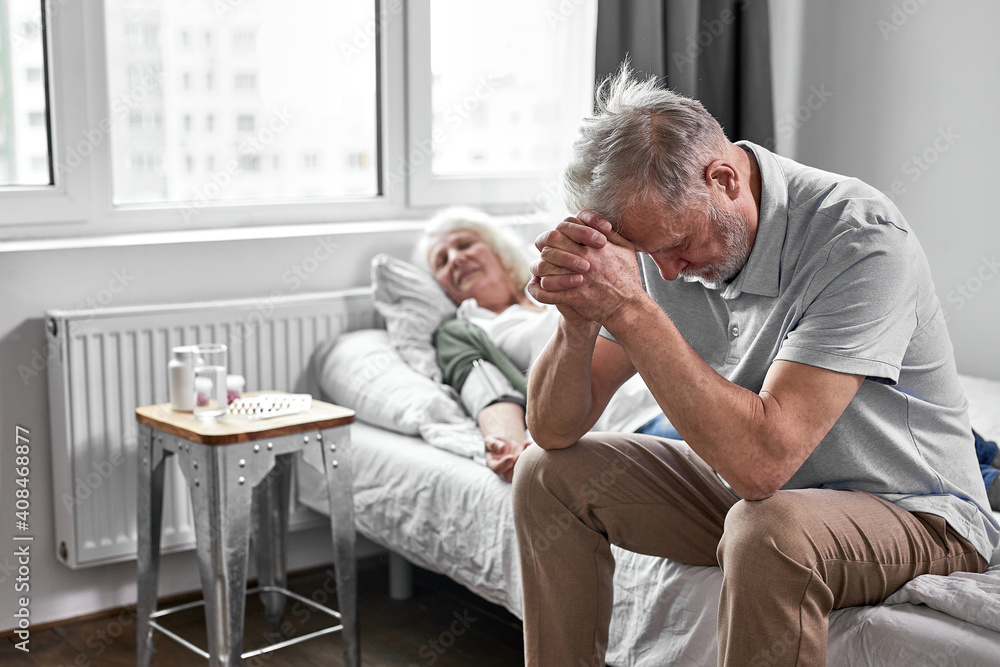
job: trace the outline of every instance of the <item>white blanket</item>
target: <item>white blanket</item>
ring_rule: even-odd
[[[904,603],[923,604],[963,620],[1000,633],[1000,566],[994,566],[982,574],[966,573],[954,573],[948,576],[930,575],[922,575],[911,581],[887,599],[884,604],[893,605]]]

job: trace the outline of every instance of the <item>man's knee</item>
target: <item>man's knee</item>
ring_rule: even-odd
[[[533,482],[537,480],[537,469],[539,465],[544,465],[543,460],[547,451],[536,445],[526,447],[518,458],[513,475],[513,492],[516,504],[517,499]]]
[[[814,546],[809,540],[804,522],[808,517],[803,515],[809,510],[796,500],[794,492],[780,491],[767,499],[754,501],[741,500],[732,507],[726,517],[723,537],[718,547],[717,556],[720,564],[725,570],[727,558],[732,562],[759,562],[777,557],[803,563],[810,560],[814,551]]]
[[[551,452],[532,445],[524,451],[515,466],[513,482],[513,507],[515,522],[522,546],[529,543],[535,551],[540,553],[549,549],[576,520],[572,511],[573,501],[567,497],[560,485],[550,483],[559,477],[560,464],[566,461],[552,461],[557,458],[564,459],[563,450]]]
[[[547,450],[535,445],[526,448],[519,458],[513,474],[513,497],[515,515],[528,503],[536,505],[550,499],[566,507],[577,508],[587,499],[595,480],[600,480],[602,474],[614,474],[613,468],[600,453],[598,448],[590,447],[586,437],[570,447],[563,449]]]

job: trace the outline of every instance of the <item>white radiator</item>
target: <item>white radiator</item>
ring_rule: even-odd
[[[137,406],[168,402],[167,364],[173,346],[218,341],[229,345],[229,372],[246,376],[246,390],[276,390],[315,393],[315,385],[308,372],[309,360],[317,346],[342,332],[377,325],[368,288],[348,291],[289,296],[274,300],[249,300],[80,311],[49,311],[46,322],[50,353],[49,390],[56,535],[60,560],[73,569],[134,558],[136,551],[136,460],[137,430],[134,411]],[[165,480],[162,547],[165,553],[195,546],[188,490],[174,460],[170,461]],[[326,522],[297,503],[293,494],[292,529]]]

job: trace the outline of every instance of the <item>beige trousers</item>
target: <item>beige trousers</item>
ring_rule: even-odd
[[[913,514],[865,492],[814,489],[782,491],[763,501],[741,501],[722,484],[712,469],[682,442],[635,434],[599,433],[589,435],[568,449],[552,451],[530,446],[519,459],[514,476],[514,510],[522,568],[526,663],[528,667],[587,667],[604,665],[612,606],[614,562],[609,545],[696,565],[720,565],[724,574],[718,620],[719,666],[825,665],[829,612],[837,608],[878,603],[918,574],[960,571],[984,572],[986,563],[968,542],[950,530],[942,518],[926,514]]]

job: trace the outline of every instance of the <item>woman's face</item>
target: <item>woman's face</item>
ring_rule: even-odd
[[[500,312],[516,302],[515,289],[507,272],[492,248],[475,231],[459,229],[447,232],[435,238],[429,247],[428,261],[435,278],[450,298],[457,304],[469,298],[475,298],[481,307]]]

